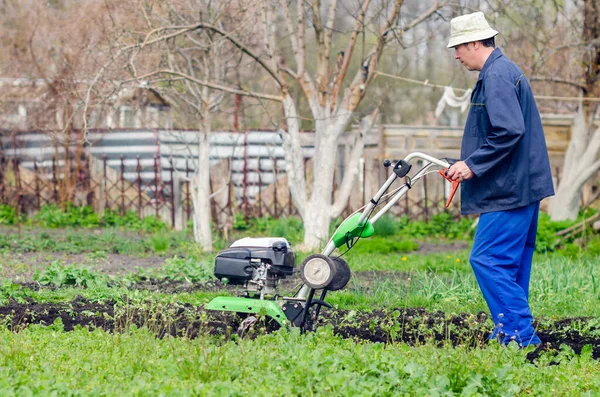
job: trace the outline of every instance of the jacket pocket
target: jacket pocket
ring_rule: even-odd
[[[478,137],[484,135],[482,130],[484,125],[483,120],[485,116],[485,108],[483,104],[471,103],[466,125],[465,128],[465,133],[469,136]]]
[[[515,164],[511,161],[507,161],[504,165],[495,168],[493,172],[488,177],[488,196],[490,200],[495,202],[499,206],[513,205],[516,200],[518,201],[516,192],[523,188],[527,189],[529,187],[520,187],[516,185],[516,173]]]

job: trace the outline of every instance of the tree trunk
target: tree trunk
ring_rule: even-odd
[[[597,158],[600,147],[600,132],[594,125],[594,116],[597,111],[598,103],[590,101],[585,101],[585,98],[597,98],[600,94],[600,47],[597,43],[600,36],[600,27],[599,23],[600,11],[600,6],[597,0],[583,0],[583,25],[582,38],[584,42],[589,43],[582,60],[585,78],[585,87],[582,92],[584,100],[580,103],[578,112],[575,117],[570,141],[565,156],[563,176],[551,205],[551,220],[571,220],[576,219],[580,206],[580,198],[583,186],[600,168],[600,163]]]
[[[210,205],[210,176],[209,169],[210,165],[209,160],[209,142],[210,120],[204,120],[204,127],[199,133],[198,153],[199,152],[197,169],[192,182],[193,208],[194,209],[193,220],[194,237],[196,242],[200,245],[205,252],[212,252],[212,234],[210,222],[211,218]]]
[[[316,105],[312,109],[315,116],[315,152],[312,158],[312,188],[309,197],[306,186],[307,182],[304,178],[302,166],[302,150],[298,140],[299,128],[294,101],[289,98],[284,104],[284,108],[288,127],[287,134],[283,134],[286,160],[286,169],[291,192],[305,227],[304,239],[302,247],[307,250],[315,250],[328,242],[330,222],[343,211],[352,190],[352,185],[357,173],[357,167],[364,143],[363,138],[371,129],[379,113],[377,110],[363,120],[351,155],[346,164],[346,171],[339,189],[334,193],[334,181],[339,137],[343,134],[351,119],[352,113],[344,109],[333,115],[328,115],[327,108]]]
[[[572,128],[571,139],[565,155],[563,174],[556,192],[556,196],[552,199],[550,207],[551,219],[555,221],[576,219],[580,208],[580,199],[583,186],[600,168],[600,163],[597,159],[597,154],[600,148],[600,131],[593,126],[593,115],[586,117],[583,106],[580,106],[579,110],[575,117]]]
[[[304,224],[304,240],[302,245],[302,249],[307,250],[314,250],[327,243],[329,236],[329,226],[332,218],[329,209],[330,208],[329,203],[323,203],[326,205],[319,205],[319,201],[312,201],[306,207],[306,212],[302,217]]]
[[[556,196],[551,199],[550,207],[551,221],[572,220],[576,219],[579,211],[581,187],[576,187],[569,184],[569,180],[565,178],[561,180],[561,184],[557,187]]]

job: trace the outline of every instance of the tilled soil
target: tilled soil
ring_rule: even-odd
[[[93,329],[100,328],[109,332],[126,332],[131,326],[146,327],[160,337],[168,336],[192,338],[205,335],[217,335],[227,338],[234,334],[244,334],[250,337],[278,330],[279,326],[276,322],[261,318],[249,328],[242,330],[240,326],[245,317],[227,312],[214,312],[188,304],[160,304],[153,302],[130,304],[126,298],[122,301],[92,302],[80,297],[65,303],[39,303],[29,300],[18,302],[13,300],[0,307],[0,321],[17,332],[31,324],[60,326],[67,332],[78,326]],[[376,309],[369,312],[323,309],[317,326],[331,326],[335,334],[359,341],[390,343],[404,342],[413,345],[432,343],[481,347],[486,344],[490,329],[484,313],[450,315],[440,311],[430,312],[421,308],[403,308],[399,309]],[[594,359],[600,359],[600,325],[590,326],[583,335],[578,329],[590,319],[576,318],[536,324],[537,331],[544,344],[527,356],[533,361],[544,350],[557,352],[563,344],[572,348],[578,355],[585,345],[590,345]],[[572,327],[576,322],[580,327]]]

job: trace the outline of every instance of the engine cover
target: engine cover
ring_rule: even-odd
[[[256,269],[262,264],[267,266],[269,276],[277,278],[284,278],[293,274],[293,269],[295,264],[296,254],[290,247],[288,241],[284,238],[244,238],[233,243],[230,248],[220,251],[215,258],[214,275],[219,279],[227,278],[230,284],[244,284],[252,279]]]

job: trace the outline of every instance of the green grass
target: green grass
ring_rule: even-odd
[[[32,326],[15,333],[0,325],[0,395],[119,395],[146,396],[161,395],[238,396],[245,395],[424,396],[480,395],[487,396],[535,395],[596,395],[600,387],[600,363],[592,359],[589,347],[576,356],[566,347],[554,358],[544,354],[532,364],[526,358],[527,351],[492,343],[484,348],[437,346],[428,343],[412,347],[399,343],[386,345],[355,341],[334,336],[330,328],[324,327],[306,335],[284,331],[247,340],[202,336],[193,340],[182,338],[157,338],[152,331],[133,327],[126,332],[112,334],[99,330],[79,329],[65,333],[60,323],[48,327]],[[39,271],[37,280],[51,287],[33,291],[4,278],[0,284],[0,301],[70,302],[79,297],[97,302],[114,301],[118,305],[159,310],[175,303],[201,306],[215,297],[230,293],[225,291],[161,293],[131,288],[132,284],[143,277],[197,283],[210,280],[214,255],[202,254],[185,233],[130,233],[108,228],[91,234],[72,229],[58,234],[26,230],[21,238],[14,235],[0,237],[0,246],[4,245],[0,275],[31,271],[31,266],[11,259],[16,250],[21,254],[36,253],[50,259],[55,252],[84,254],[84,265],[65,265],[57,260]],[[354,273],[348,289],[328,294],[327,301],[339,309],[368,311],[378,308],[424,307],[429,311],[443,310],[446,314],[487,312],[487,308],[468,262],[468,250],[423,255],[396,243],[390,250],[355,249],[344,255]],[[535,255],[529,303],[537,320],[592,316],[591,323],[573,322],[573,329],[590,327],[600,321],[600,268],[595,257],[583,253],[573,259],[559,254]],[[162,266],[119,276],[102,274],[95,266],[107,260],[111,253],[143,256],[160,255],[167,258]],[[298,265],[308,253],[298,252]],[[375,244],[386,245],[386,238],[379,238]]]
[[[470,272],[470,266],[468,262],[468,251],[462,251],[437,254],[401,253],[394,254],[368,253],[355,252],[351,250],[343,256],[354,272],[367,271],[391,271],[408,272],[418,270],[429,271],[439,273],[450,273],[455,271]]]
[[[72,254],[103,252],[107,254],[116,254],[146,257],[153,255],[160,255],[164,256],[181,255],[198,257],[203,254],[200,247],[194,243],[187,232],[166,231],[151,233],[138,232],[109,228],[93,230],[81,229],[65,229],[60,233],[47,229],[40,230],[28,227],[23,227],[19,236],[16,230],[9,233],[0,234],[0,252],[28,253],[37,252],[50,252]]]
[[[347,258],[353,272],[376,270],[385,273],[374,273],[374,279],[368,282],[360,281],[355,276],[350,283],[351,289],[331,294],[328,300],[339,307],[365,310],[371,307],[424,307],[431,310],[440,310],[448,312],[469,312],[488,311],[469,264],[467,251],[449,254],[421,255],[373,255],[366,257]],[[580,316],[600,316],[600,269],[595,258],[571,259],[556,255],[552,256],[537,255],[534,259],[530,288],[530,305],[535,316],[554,318]]]
[[[374,307],[420,307],[454,313],[488,311],[468,261],[468,253],[463,251],[458,253],[422,255],[413,254],[385,255],[377,254],[346,256],[354,274],[347,289],[328,294],[328,302],[339,308],[347,309],[370,310]],[[141,277],[200,283],[211,280],[212,262],[208,256],[201,260],[174,257],[166,260],[162,267],[136,271],[127,276],[107,277],[93,270],[88,266],[64,266],[54,262],[36,276],[37,281],[51,285],[69,287],[70,283],[76,288],[43,289],[36,291],[21,290],[20,294],[41,301],[66,301],[78,295],[94,300],[143,293],[126,288]],[[535,317],[555,318],[585,316],[600,316],[600,269],[593,258],[571,259],[556,255],[550,256],[537,255],[534,260],[530,292],[530,304]],[[200,293],[172,294],[147,293],[147,299],[172,299],[195,304],[199,304],[220,293]],[[5,299],[16,293],[9,289],[4,295]]]
[[[164,293],[139,289],[132,289],[125,286],[110,287],[104,286],[96,286],[89,288],[81,288],[69,286],[56,289],[46,289],[32,290],[6,280],[0,286],[0,304],[6,304],[10,298],[24,304],[28,298],[39,303],[49,303],[70,302],[79,297],[94,302],[114,301],[118,304],[140,304],[153,302],[158,303],[187,303],[197,306],[201,306],[218,296],[229,295],[228,291],[199,291],[180,293]]]
[[[59,324],[48,328],[34,326],[17,334],[0,329],[0,395],[119,395],[142,396],[166,395],[187,396],[240,396],[244,395],[285,396],[333,395],[338,396],[392,396],[399,395],[422,396],[482,395],[491,396],[533,395],[540,396],[573,395],[593,395],[600,387],[600,364],[590,358],[589,350],[576,358],[567,349],[560,354],[558,365],[550,365],[549,357],[543,356],[532,365],[526,359],[527,351],[490,344],[486,349],[476,349],[423,346],[414,348],[401,344],[387,345],[355,342],[334,336],[330,329],[323,328],[315,333],[300,336],[298,332],[281,332],[252,340],[222,341],[213,338],[183,339],[168,338],[158,339],[148,330],[132,328],[129,332],[116,334],[78,329],[69,333],[62,332]]]

